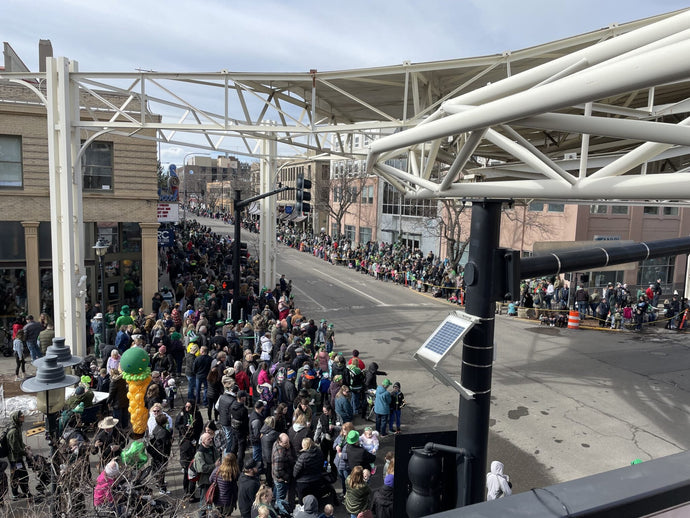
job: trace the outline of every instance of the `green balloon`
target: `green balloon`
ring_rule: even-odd
[[[147,463],[148,457],[145,451],[145,445],[140,441],[134,441],[128,449],[122,452],[121,457],[124,463],[130,466],[141,467]]]
[[[120,366],[123,372],[133,375],[145,372],[149,367],[149,356],[142,348],[136,347],[131,347],[121,355]]]

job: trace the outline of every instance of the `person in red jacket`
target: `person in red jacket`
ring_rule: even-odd
[[[353,364],[358,367],[361,371],[365,371],[365,364],[359,357],[359,352],[356,348],[352,353],[352,358],[348,361],[347,365],[353,365]]]

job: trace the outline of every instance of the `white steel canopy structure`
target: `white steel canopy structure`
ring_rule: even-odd
[[[677,201],[690,199],[690,178],[686,174],[690,165],[690,117],[690,65],[686,58],[690,45],[690,11],[682,11],[662,20],[570,53],[480,88],[445,99],[436,110],[414,128],[377,140],[370,145],[366,168],[388,179],[409,197],[426,198],[509,198],[567,200],[632,200]],[[398,170],[385,163],[386,159],[406,153],[412,166],[409,171]]]
[[[45,73],[0,71],[0,80],[16,85],[16,96],[0,101],[43,105],[47,108],[51,196],[55,330],[83,353],[84,238],[80,234],[83,220],[81,202],[81,156],[88,145],[103,135],[112,134],[264,160],[262,189],[272,189],[277,156],[309,151],[314,156],[326,155],[364,158],[368,150],[355,142],[370,142],[368,168],[411,197],[459,197],[542,198],[580,200],[674,200],[690,198],[690,183],[685,175],[690,147],[688,123],[690,65],[686,58],[690,49],[690,11],[680,11],[611,27],[526,49],[489,56],[354,70],[294,73],[259,73],[222,71],[205,73],[127,72],[79,72],[77,61],[48,57]],[[401,171],[386,164],[386,159],[407,154],[409,170]]]

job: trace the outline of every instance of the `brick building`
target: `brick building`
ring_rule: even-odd
[[[106,303],[141,305],[150,310],[151,297],[158,287],[157,236],[157,150],[155,141],[134,139],[106,132],[89,144],[81,156],[86,284],[86,300],[93,303],[100,301],[98,265],[92,246],[101,236],[109,245],[105,259]],[[46,109],[37,95],[25,86],[0,80],[0,240],[3,244],[0,248],[0,323],[5,324],[20,311],[36,314],[44,311],[52,313],[52,257],[50,211],[48,138]],[[26,72],[7,43],[5,43],[5,72]],[[82,111],[82,117],[112,117],[112,112],[97,110]],[[130,103],[128,111],[138,113],[138,103]]]

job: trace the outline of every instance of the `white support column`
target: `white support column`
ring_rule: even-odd
[[[86,292],[86,278],[84,264],[84,247],[81,167],[75,163],[80,147],[79,134],[72,123],[80,118],[78,87],[71,83],[69,74],[78,70],[77,62],[61,57],[47,59],[47,105],[51,228],[54,312],[55,334],[64,338],[74,354],[86,356],[86,345],[84,299]]]
[[[259,242],[260,280],[261,285],[271,289],[275,286],[277,278],[275,249],[276,235],[276,206],[275,197],[271,196],[260,200],[261,207],[260,238]],[[265,138],[262,142],[262,156],[260,167],[260,194],[275,190],[275,179],[277,167],[277,144],[274,138]]]

